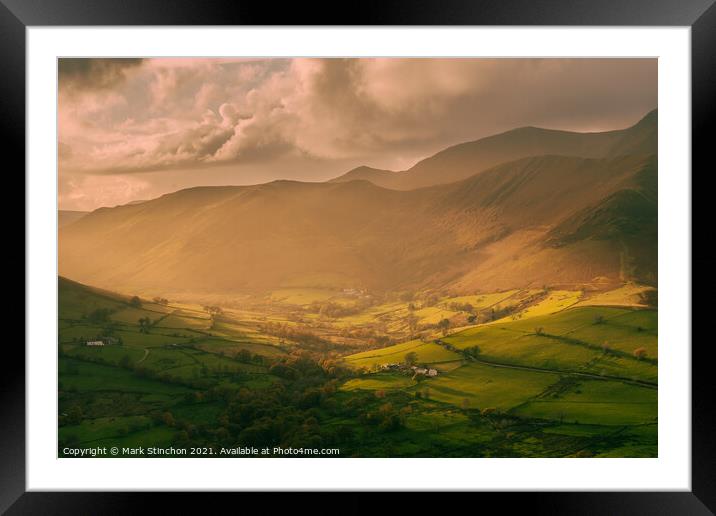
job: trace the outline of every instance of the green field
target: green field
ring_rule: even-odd
[[[580,300],[582,293],[578,291],[555,290],[548,293],[548,295],[543,299],[519,313],[519,318],[528,318],[556,313],[570,307]]]
[[[594,380],[581,382],[565,393],[552,397],[530,401],[515,411],[517,415],[555,420],[562,420],[576,424],[625,425],[655,423],[657,415],[657,390],[611,381]]]
[[[541,393],[544,389],[558,380],[558,376],[551,373],[544,373],[501,368],[478,364],[468,364],[447,374],[424,382],[425,388],[429,390],[429,398],[454,405],[480,409],[491,408],[507,410]]]
[[[141,301],[61,280],[59,330],[59,442],[65,446],[201,446],[237,443],[339,446],[344,457],[455,457],[656,456],[658,311],[616,302],[639,294],[633,287],[612,294],[590,295],[583,303],[581,291],[517,290],[456,296],[419,297],[410,302],[386,294],[356,310],[356,297],[344,296],[342,289],[291,287],[254,297],[253,304],[230,306],[214,316],[197,303]],[[435,378],[415,374],[405,363],[410,352],[416,364],[438,369]],[[329,316],[319,310],[323,303],[344,308],[349,315]],[[105,340],[105,346],[87,347],[86,340]],[[451,324],[445,333],[436,324],[446,318]],[[469,313],[480,314],[480,321],[468,322]],[[416,319],[412,331],[408,323],[409,317]]]
[[[352,379],[343,384],[341,389],[345,391],[360,390],[368,390],[370,391],[404,389],[415,385],[415,381],[411,380],[410,376],[393,374],[378,374],[367,377]]]
[[[642,425],[656,422],[658,372],[655,360],[657,353],[657,314],[655,310],[603,306],[571,307],[578,299],[577,292],[557,291],[542,299],[522,316],[470,327],[442,338],[431,347],[417,340],[345,357],[350,366],[370,368],[381,364],[398,363],[408,351],[433,350],[435,346],[461,359],[449,370],[417,384],[410,377],[373,373],[345,384],[345,390],[403,389],[406,393],[420,392],[421,397],[466,409],[492,409],[521,417],[569,423],[573,426],[565,435],[587,435],[602,432],[605,425]],[[632,354],[635,348],[644,348],[650,358],[641,360]],[[590,428],[581,425],[597,425]]]
[[[515,295],[519,291],[515,290],[508,290],[508,291],[492,293],[452,297],[442,300],[442,304],[448,306],[452,303],[464,304],[467,303],[472,305],[476,309],[485,309],[499,305]]]
[[[125,393],[166,394],[173,395],[182,395],[192,390],[187,387],[146,378],[139,377],[130,371],[106,365],[91,363],[74,359],[64,359],[60,361],[59,378],[61,390],[89,392],[94,391],[117,391]]]
[[[412,352],[417,354],[417,363],[434,364],[442,362],[449,362],[461,359],[460,355],[450,351],[441,346],[430,342],[426,343],[421,341],[411,341],[406,343],[400,344],[382,349],[369,351],[352,355],[346,359],[346,363],[353,367],[358,367],[369,368],[385,364],[398,363],[403,362],[406,354]]]

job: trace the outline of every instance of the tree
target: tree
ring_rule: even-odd
[[[633,353],[634,356],[639,360],[641,360],[647,357],[647,350],[643,347],[639,347],[641,348],[636,348]]]
[[[416,364],[418,357],[417,353],[412,351],[405,354],[404,359],[404,363],[408,366],[412,366]]]
[[[640,302],[648,306],[654,307],[658,306],[658,292],[655,288],[641,293],[639,297],[640,298]]]
[[[423,304],[425,306],[433,306],[438,303],[439,299],[437,295],[433,293],[434,294],[428,294],[425,298]]]
[[[82,408],[78,405],[73,405],[68,409],[67,414],[65,419],[65,423],[71,425],[78,424],[82,421],[83,417],[83,413]]]
[[[141,299],[137,296],[136,295],[131,298],[129,303],[132,307],[139,308],[143,305],[142,304]]]
[[[467,355],[473,357],[475,357],[479,355],[481,351],[480,347],[476,345],[472,346],[464,349],[463,352]]]
[[[212,315],[221,315],[223,314],[223,310],[221,307],[217,306],[203,306],[204,310],[208,313]]]
[[[535,328],[535,334],[538,336],[543,336],[544,334],[544,328],[542,327],[537,327],[539,328]]]
[[[89,313],[86,317],[91,323],[98,324],[105,323],[109,321],[109,317],[111,313],[111,310],[106,308],[98,308]]]
[[[251,352],[245,349],[241,349],[236,355],[236,360],[240,362],[248,363],[252,360],[252,356]]]
[[[450,327],[450,323],[449,319],[444,318],[438,323],[438,327],[441,331],[443,336],[447,336],[449,328]]]
[[[176,422],[171,412],[168,411],[163,413],[162,418],[163,423],[171,427],[175,426]]]
[[[417,316],[416,316],[411,312],[406,318],[406,322],[410,333],[411,339],[415,333],[417,329],[418,320],[419,320]]]
[[[140,328],[140,332],[143,333],[148,333],[152,323],[151,319],[148,317],[143,317],[138,320],[138,321]]]

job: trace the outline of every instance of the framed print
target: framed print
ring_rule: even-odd
[[[708,514],[714,507],[708,351],[692,340],[692,317],[707,305],[692,302],[692,224],[703,218],[693,212],[691,165],[705,162],[713,113],[715,8],[707,1],[670,4],[466,3],[370,7],[347,21],[264,11],[258,7],[176,5],[169,14],[157,3],[141,9],[120,5],[6,1],[3,8],[4,120],[26,181],[26,348],[8,363],[26,364],[7,376],[2,482],[8,513],[86,511],[88,507],[131,507],[134,497],[109,491],[550,491],[549,505],[570,513],[585,505],[603,512]]]

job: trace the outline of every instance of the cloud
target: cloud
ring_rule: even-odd
[[[60,88],[64,90],[90,90],[105,89],[115,87],[124,81],[128,70],[139,67],[145,59],[139,58],[59,58],[58,63],[58,77]]]
[[[90,211],[100,206],[112,206],[125,204],[134,200],[146,198],[151,191],[152,187],[151,182],[136,174],[124,175],[114,175],[106,177],[93,175],[81,176],[66,174],[60,176],[58,188],[59,189],[58,200],[61,209],[73,209],[83,211]]]
[[[242,167],[252,163],[278,163],[304,158],[311,162],[362,163],[376,167],[403,168],[446,146],[526,125],[573,130],[603,130],[629,126],[657,104],[657,60],[649,59],[243,59],[60,59],[59,131],[63,146],[59,168],[73,174],[122,174],[182,168],[203,171],[210,167],[232,164]],[[307,168],[306,179],[313,178]]]

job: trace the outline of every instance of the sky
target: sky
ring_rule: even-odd
[[[86,211],[151,198],[192,186],[256,184],[281,179],[322,182],[361,165],[400,171],[451,145],[526,126],[590,132],[626,128],[657,107],[657,59],[443,59],[402,58],[300,59],[165,58],[145,59],[72,59],[59,59],[58,123],[59,209]]]

